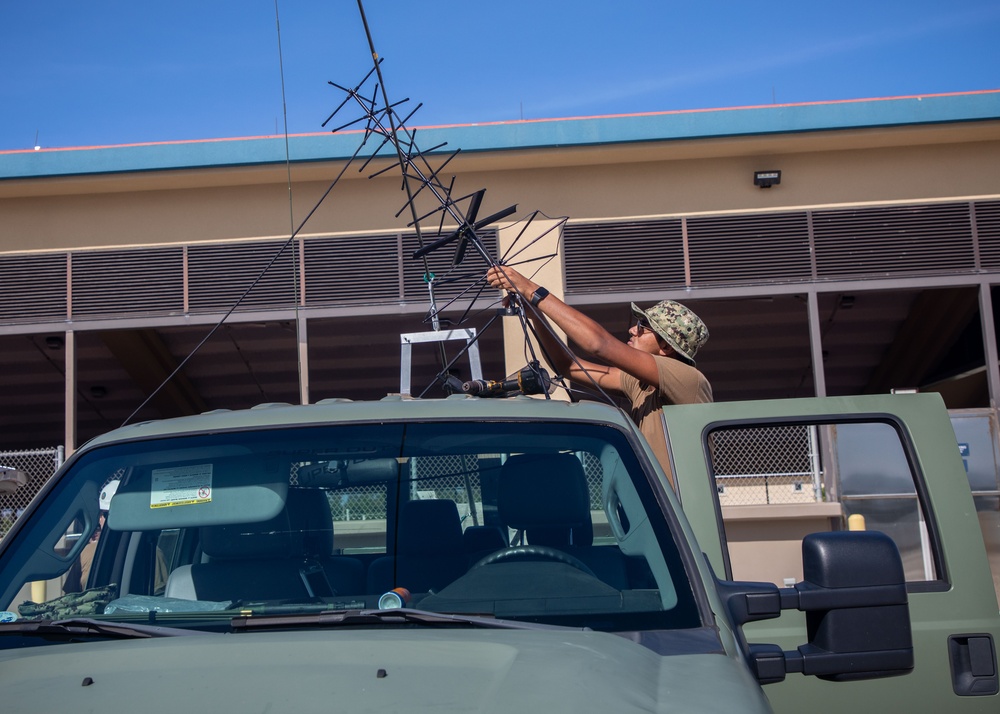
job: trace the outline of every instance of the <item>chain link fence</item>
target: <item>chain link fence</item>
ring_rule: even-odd
[[[0,538],[4,537],[15,521],[42,487],[61,465],[64,459],[64,450],[62,446],[48,448],[19,451],[0,452],[0,475],[3,479],[0,483]]]
[[[818,456],[816,426],[793,425],[789,426],[720,430],[711,434],[710,445],[717,487],[722,505],[748,505],[823,501],[820,460]],[[447,498],[457,503],[463,516],[470,524],[483,522],[480,487],[481,469],[487,476],[501,465],[501,456],[473,455],[417,457],[411,461],[413,498]],[[63,462],[63,447],[0,452],[0,464],[12,484],[18,471],[25,482],[13,491],[0,489],[0,539],[4,535],[34,496]],[[366,520],[384,518],[386,502],[384,485],[353,487],[336,493],[330,505],[336,521]],[[601,466],[596,456],[584,452],[582,456],[593,510],[601,509]]]
[[[717,430],[711,434],[709,443],[715,480],[721,505],[754,505],[810,503],[823,501],[822,471],[818,448],[817,427],[806,425],[790,425]]]
[[[410,469],[410,498],[415,499],[447,499],[455,502],[465,525],[478,525],[484,522],[481,488],[482,480],[496,476],[502,463],[501,455],[479,454],[431,456],[414,457],[403,467]],[[381,483],[340,489],[330,494],[332,515],[335,521],[358,521],[384,518],[386,506],[385,486]],[[597,456],[589,453],[580,453],[586,475],[592,510],[601,510],[602,467]]]
[[[465,517],[472,517],[475,523],[482,523],[481,478],[488,478],[501,467],[503,459],[500,455],[479,455],[473,454],[438,457],[419,457],[412,460],[414,493],[414,498],[447,498],[456,502]],[[577,452],[584,468],[592,510],[602,510],[601,494],[603,469],[598,457],[588,452]],[[475,509],[467,508],[470,503],[475,505]]]
[[[410,460],[412,497],[419,500],[439,498],[453,500],[457,505],[464,524],[470,525],[483,523],[480,464],[487,473],[499,465],[499,457],[492,457],[488,455],[470,454],[444,456],[416,457]]]

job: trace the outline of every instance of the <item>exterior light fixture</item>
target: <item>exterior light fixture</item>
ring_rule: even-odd
[[[754,184],[760,188],[765,189],[777,184],[780,184],[781,178],[781,170],[768,170],[766,171],[754,171]]]
[[[0,493],[11,493],[27,483],[30,477],[23,471],[11,467],[0,465]]]

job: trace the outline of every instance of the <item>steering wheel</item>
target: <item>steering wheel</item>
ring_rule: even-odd
[[[590,567],[573,555],[551,547],[539,545],[526,545],[506,548],[487,555],[474,564],[470,570],[492,564],[510,561],[542,559],[554,561],[569,565],[597,579],[597,577]]]

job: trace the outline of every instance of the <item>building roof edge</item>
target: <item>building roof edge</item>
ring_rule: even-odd
[[[430,147],[446,143],[438,152],[496,152],[560,147],[567,148],[642,142],[704,139],[985,121],[1000,119],[1000,89],[975,92],[730,108],[689,110],[425,127],[417,128],[419,146]],[[283,164],[285,160],[285,137],[271,136],[146,143],[109,146],[0,151],[0,181],[190,169],[234,168]],[[345,160],[355,154],[361,131],[337,133],[298,134],[288,137],[289,159],[293,163]]]

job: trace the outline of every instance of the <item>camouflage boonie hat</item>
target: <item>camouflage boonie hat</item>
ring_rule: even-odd
[[[665,299],[647,310],[643,310],[634,303],[631,304],[632,313],[637,317],[645,318],[654,331],[674,349],[681,360],[691,365],[695,364],[695,356],[699,349],[707,342],[709,335],[706,325],[692,310],[677,302]]]

